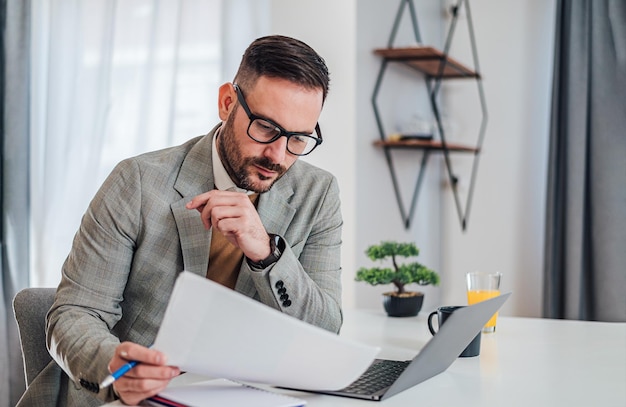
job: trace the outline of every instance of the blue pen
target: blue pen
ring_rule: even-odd
[[[109,375],[100,383],[99,388],[105,388],[109,386],[125,374],[140,362],[134,360],[129,362],[122,366],[114,372]],[[152,348],[151,344],[148,348]]]
[[[106,377],[100,384],[100,388],[105,388],[109,386],[138,364],[138,361],[130,361]]]

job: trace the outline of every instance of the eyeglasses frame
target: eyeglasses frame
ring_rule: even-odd
[[[252,140],[261,144],[270,144],[276,141],[283,136],[287,138],[287,150],[290,154],[298,156],[306,156],[315,150],[323,141],[321,130],[317,122],[315,126],[315,132],[317,136],[315,145],[310,151],[304,154],[293,153],[288,147],[290,138],[296,136],[303,136],[313,138],[310,134],[299,132],[293,132],[285,130],[283,127],[277,124],[272,120],[252,113],[238,84],[234,83],[233,86],[237,95],[237,99],[244,110],[247,116],[250,121],[248,125],[247,134]],[[259,141],[250,135],[249,130],[252,124],[257,119],[265,121],[276,127],[279,131],[279,133],[271,139],[267,141]]]

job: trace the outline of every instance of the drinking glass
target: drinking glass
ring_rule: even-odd
[[[500,296],[500,285],[502,274],[498,272],[494,273],[478,272],[469,272],[466,276],[468,303],[470,305],[495,297]],[[482,333],[490,333],[495,332],[496,325],[496,321],[498,313],[496,312],[486,324],[483,328]]]

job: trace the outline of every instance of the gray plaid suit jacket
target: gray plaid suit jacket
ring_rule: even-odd
[[[193,139],[180,146],[145,154],[122,161],[112,172],[95,196],[83,218],[64,266],[55,301],[47,317],[47,339],[50,352],[58,365],[50,364],[26,391],[22,405],[55,405],[40,398],[59,391],[58,404],[83,406],[96,405],[113,398],[112,389],[101,390],[97,395],[87,390],[108,375],[107,365],[119,341],[130,341],[147,346],[153,342],[178,273],[184,269],[205,277],[208,264],[211,230],[205,230],[197,211],[185,209],[185,204],[193,197],[214,188],[211,154],[212,140],[218,125],[208,135]],[[338,332],[342,322],[340,273],[341,217],[338,184],[332,175],[299,159],[270,190],[259,197],[258,212],[267,232],[282,235],[288,246],[279,261],[265,270],[254,271],[243,261],[235,290],[282,312],[333,332]],[[286,287],[292,305],[284,306],[276,285]]]

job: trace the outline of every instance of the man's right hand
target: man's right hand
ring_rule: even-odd
[[[113,388],[123,403],[130,405],[137,405],[143,400],[159,393],[166,387],[171,379],[180,374],[180,368],[166,365],[166,358],[164,354],[158,351],[147,348],[131,342],[123,342],[116,349],[114,355],[108,365],[109,371],[113,372],[125,364],[134,360],[140,362],[133,368],[120,378],[113,383]]]

